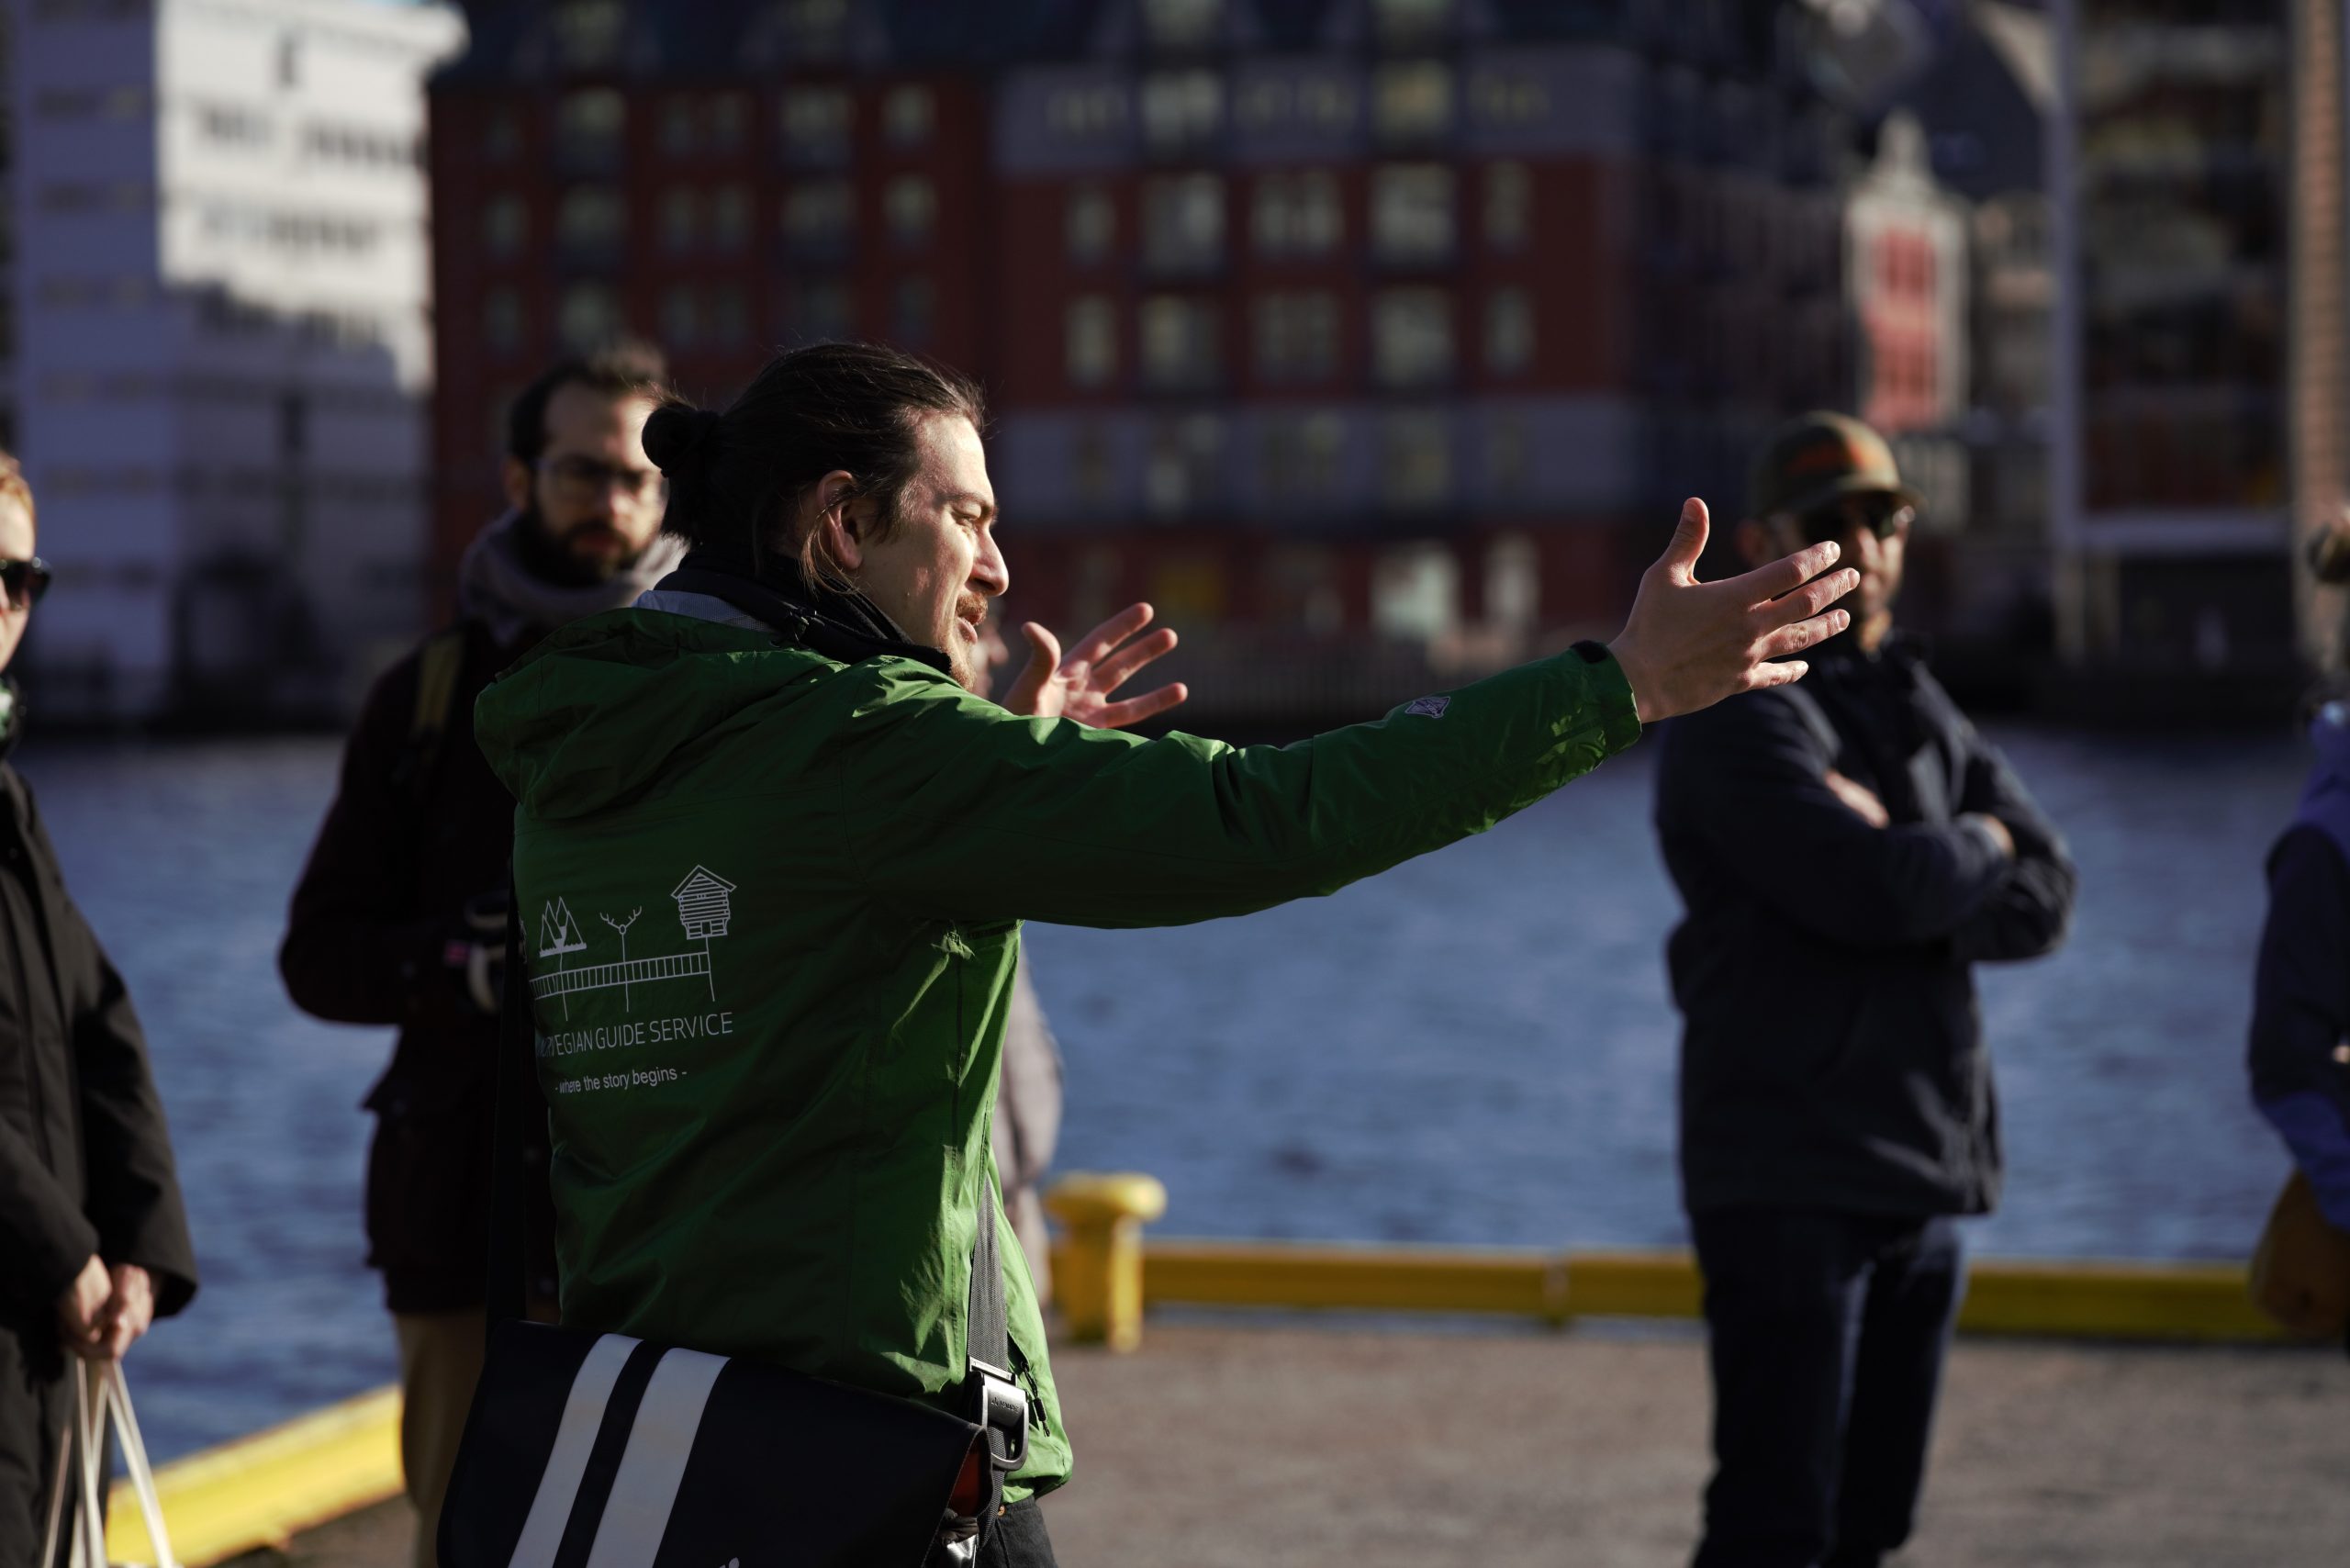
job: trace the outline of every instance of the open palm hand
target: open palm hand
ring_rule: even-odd
[[[1165,711],[1187,700],[1188,689],[1182,683],[1171,683],[1133,698],[1113,700],[1113,693],[1141,670],[1175,648],[1178,639],[1175,631],[1164,627],[1135,641],[1155,614],[1148,603],[1136,603],[1100,624],[1064,654],[1056,633],[1037,622],[1024,622],[1021,630],[1030,647],[1030,660],[1002,701],[1007,711],[1029,716],[1067,718],[1093,728],[1124,728]]]

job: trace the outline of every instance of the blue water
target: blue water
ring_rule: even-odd
[[[1539,1245],[1673,1244],[1682,1239],[1672,1163],[1675,1024],[1665,999],[1660,946],[1677,912],[1646,824],[1651,755],[1636,751],[1494,832],[1334,896],[1234,921],[1152,933],[1031,927],[1029,959],[1069,1062],[1061,1167],[1147,1170],[1169,1187],[1166,1234]],[[130,981],[151,1038],[204,1270],[203,1294],[135,1351],[129,1370],[158,1454],[183,1453],[389,1379],[395,1364],[376,1279],[362,1266],[361,1184],[368,1122],[357,1104],[388,1054],[388,1032],[320,1025],[293,1012],[274,977],[285,902],[333,784],[337,745],[310,740],[181,745],[33,744],[23,755],[77,898]],[[1982,974],[1986,1025],[1998,1056],[2010,1155],[2008,1204],[1974,1231],[1983,1251],[2160,1258],[2241,1257],[2285,1166],[2244,1101],[2240,1057],[2263,893],[2258,865],[2297,791],[2302,756],[2293,741],[2119,739],[2016,729],[1998,737],[2073,842],[2085,876],[2076,936],[2057,958]]]

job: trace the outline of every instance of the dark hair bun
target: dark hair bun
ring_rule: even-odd
[[[647,454],[663,473],[674,481],[687,481],[699,471],[709,439],[722,421],[722,414],[677,402],[658,408],[649,417],[641,439]]]

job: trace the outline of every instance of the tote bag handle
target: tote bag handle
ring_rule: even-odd
[[[57,1472],[50,1490],[43,1551],[37,1568],[53,1568],[62,1530],[70,1529],[72,1544],[68,1568],[107,1568],[103,1507],[105,1437],[110,1415],[120,1441],[125,1464],[144,1520],[153,1552],[152,1568],[179,1568],[168,1538],[156,1484],[118,1361],[95,1364],[76,1363],[73,1374],[75,1394],[73,1418],[61,1439]],[[73,1495],[71,1527],[65,1523],[69,1478]]]

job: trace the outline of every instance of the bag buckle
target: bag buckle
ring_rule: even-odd
[[[1009,1371],[974,1358],[968,1360],[978,1407],[974,1417],[987,1434],[990,1460],[995,1469],[1009,1474],[1024,1462],[1028,1451],[1029,1404],[1025,1392]]]

